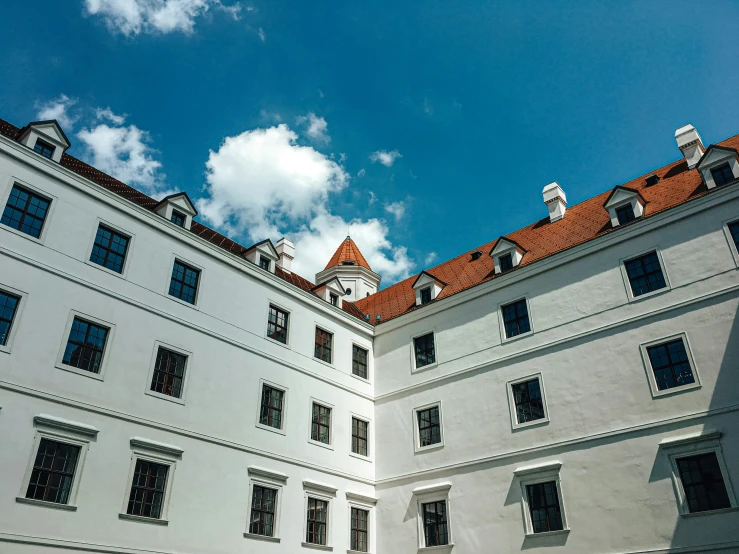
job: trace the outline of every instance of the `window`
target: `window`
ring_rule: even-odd
[[[0,346],[5,346],[8,344],[12,327],[20,300],[20,298],[0,290]]]
[[[322,405],[314,402],[312,405],[312,415],[311,440],[329,445],[331,441],[331,408]]]
[[[11,191],[0,221],[3,225],[10,227],[35,238],[39,238],[50,206],[50,201],[42,198],[29,190],[23,188],[18,185],[14,185]]]
[[[117,273],[122,273],[129,241],[130,239],[115,231],[106,227],[101,224],[98,229],[93,246],[90,261]]]
[[[75,472],[80,454],[81,447],[41,437],[25,497],[31,499],[60,504],[65,504],[69,503]]]
[[[262,388],[262,397],[259,423],[277,429],[282,429],[283,417],[283,409],[284,391],[275,388],[268,385],[264,384]]]
[[[333,334],[320,328],[316,327],[315,338],[315,349],[314,356],[320,360],[329,363],[332,361],[332,344]]]
[[[265,270],[269,271],[270,269],[270,259],[260,255],[259,260],[259,267]]]
[[[269,310],[267,336],[286,345],[287,341],[288,325],[289,313],[270,304]]]
[[[180,212],[173,210],[171,216],[171,222],[172,222],[178,226],[185,228],[186,216]]]
[[[434,333],[432,332],[413,339],[415,362],[416,368],[419,368],[436,363],[435,354]]]
[[[716,186],[721,186],[731,182],[735,179],[729,163],[725,163],[715,168],[711,169],[711,173]]]
[[[694,376],[682,337],[668,342],[647,347],[647,352],[658,390],[664,390],[691,384],[695,382]]]
[[[328,502],[314,498],[308,497],[307,523],[306,542],[310,544],[327,545],[328,506]]]
[[[739,221],[728,223],[728,228],[735,246],[739,251]]]
[[[620,226],[632,221],[636,219],[632,205],[630,203],[616,209],[616,215]]]
[[[419,445],[421,448],[441,443],[441,432],[440,407],[437,405],[416,411],[417,418]]]
[[[272,537],[274,536],[275,518],[275,513],[277,490],[255,484],[253,488],[251,513],[248,533],[252,534]]]
[[[173,268],[169,290],[169,295],[180,299],[187,303],[194,304],[196,299],[198,283],[200,271],[189,266],[175,259]]]
[[[633,296],[637,297],[666,287],[666,282],[664,278],[657,253],[654,251],[633,259],[625,261],[624,265],[632,291]]]
[[[513,268],[513,264],[512,253],[507,253],[499,257],[499,261],[500,267],[501,272],[505,272]]]
[[[368,352],[367,350],[356,345],[353,345],[352,354],[352,374],[367,380],[368,377]]]
[[[167,349],[163,347],[159,346],[157,353],[150,389],[150,390],[164,395],[171,396],[178,399],[182,397],[184,377],[186,368],[187,356]]]
[[[526,489],[533,533],[538,533],[562,530],[564,528],[560,508],[557,484],[555,481],[536,483],[537,484],[526,485]]]
[[[338,295],[334,293],[330,293],[330,301],[331,305],[336,306],[338,306]]]
[[[515,302],[502,306],[502,313],[506,339],[510,338],[531,332],[531,330],[526,299],[522,299]]]
[[[421,289],[420,293],[421,299],[421,303],[422,305],[431,302],[432,298],[431,291],[431,287],[426,287],[422,289]]]
[[[156,519],[160,519],[162,515],[166,487],[169,469],[168,465],[137,458],[126,513],[135,516]]]
[[[446,503],[445,501],[437,501],[422,504],[424,538],[426,547],[445,545],[449,544]]]
[[[368,431],[369,423],[361,419],[352,416],[352,453],[358,454],[364,456],[368,456]]]
[[[715,451],[676,459],[681,482],[690,513],[695,513],[732,507]]]
[[[358,508],[351,507],[351,525],[350,548],[352,551],[363,552],[368,552],[368,527],[369,511]]]
[[[62,359],[63,364],[96,374],[100,373],[103,357],[109,329],[97,324],[75,317],[73,321],[68,339]]]
[[[38,138],[34,146],[34,151],[51,160],[56,148],[56,147]]]
[[[352,294],[352,290],[351,288],[347,288],[345,291],[345,293],[348,297],[349,296]]]
[[[535,378],[523,382],[512,384],[512,392],[515,406],[516,418],[518,424],[530,422],[545,418],[545,414],[542,395],[539,378]]]

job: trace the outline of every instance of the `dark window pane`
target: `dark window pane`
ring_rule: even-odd
[[[368,454],[368,422],[352,417],[352,452],[360,455],[367,456]]]
[[[306,542],[313,544],[326,545],[328,512],[328,502],[308,497]]]
[[[260,423],[278,429],[282,429],[282,419],[284,391],[271,387],[267,385],[263,385],[260,415]]]
[[[103,358],[105,346],[109,329],[76,317],[73,321],[61,363],[94,373],[99,373]]]
[[[0,290],[0,345],[7,345],[14,320],[20,300],[20,298]]]
[[[368,552],[368,511],[352,507],[351,510],[351,539],[350,546],[351,550],[359,552]]]
[[[502,307],[505,332],[507,338],[511,338],[521,334],[527,333],[531,330],[526,302],[525,298]]]
[[[135,467],[131,490],[126,514],[156,519],[161,518],[169,466],[140,459],[137,459]]]
[[[652,291],[658,290],[666,287],[666,283],[662,271],[656,252],[652,252],[631,260],[626,261],[624,264],[631,286],[633,296],[636,297]]]
[[[736,248],[739,250],[739,221],[733,222],[728,225],[729,230]]]
[[[545,417],[539,379],[537,378],[528,381],[512,385],[512,390],[515,406],[516,415],[518,423],[524,423],[541,419]]]
[[[441,442],[441,430],[439,412],[439,406],[417,411],[419,434],[419,443],[421,447],[433,445]]]
[[[275,515],[277,491],[273,489],[268,488],[257,485],[253,485],[253,491],[252,506],[249,527],[249,533],[266,536],[274,536]]]
[[[187,356],[159,347],[157,354],[150,390],[181,399]]]
[[[315,349],[314,356],[323,361],[330,363],[332,359],[332,342],[333,334],[319,328],[316,328],[315,339]]]
[[[421,304],[426,304],[430,302],[431,302],[432,298],[431,297],[431,287],[426,287],[422,289],[421,288],[420,294],[421,300]]]
[[[62,504],[68,503],[80,450],[79,446],[70,445],[43,438],[39,442],[39,447],[26,493],[27,498]]]
[[[711,173],[716,186],[721,186],[734,181],[734,177],[729,163],[726,163],[716,168],[711,169]]]
[[[190,267],[179,261],[175,260],[168,294],[194,305],[196,296],[200,271]]]
[[[336,294],[332,293],[330,293],[330,304],[334,306],[337,306],[338,304],[338,297]]]
[[[449,544],[446,504],[444,500],[435,502],[427,503],[422,504],[423,523],[425,543],[426,547],[445,545]]]
[[[288,323],[288,313],[275,307],[270,305],[269,311],[267,336],[284,344],[286,344],[287,339]]]
[[[352,362],[352,370],[353,374],[362,378],[367,379],[368,377],[368,360],[367,362],[368,351],[358,346],[353,345]]]
[[[435,350],[434,337],[433,333],[429,333],[420,337],[414,338],[414,344],[416,367],[418,368],[435,363]]]
[[[688,505],[690,513],[721,509],[731,507],[724,481],[715,452],[706,453],[678,459],[677,463],[683,488]]]
[[[679,339],[676,340],[646,348],[655,378],[658,390],[663,390],[694,383],[694,379],[683,340]]]
[[[50,201],[44,199],[30,191],[15,184],[12,189],[2,215],[0,219],[0,223],[20,231],[33,237],[39,238],[43,227],[48,210],[50,205]]]
[[[34,146],[34,151],[49,159],[51,159],[55,151],[56,147],[38,138]]]
[[[512,254],[508,253],[499,257],[499,263],[501,272],[505,272],[513,268]]]
[[[527,493],[532,525],[534,533],[539,533],[559,530],[563,530],[563,525],[560,508],[556,482],[552,482],[540,483],[526,486]]]
[[[260,268],[267,270],[271,269],[270,268],[270,259],[263,256],[260,256],[259,260],[259,264]]]
[[[313,402],[312,415],[311,439],[315,441],[330,444],[331,408],[326,407]]]
[[[634,220],[635,220],[635,216],[632,205],[630,203],[626,205],[616,209],[616,214],[620,225],[623,225]]]
[[[186,219],[185,215],[177,211],[173,210],[172,213],[171,217],[171,221],[177,225],[184,228]]]
[[[90,261],[118,273],[122,272],[129,241],[129,238],[118,233],[100,224],[98,229],[91,254]]]

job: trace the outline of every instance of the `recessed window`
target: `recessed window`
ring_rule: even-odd
[[[331,408],[314,402],[312,406],[312,415],[311,438],[314,441],[326,444],[330,444],[331,428]]]
[[[731,182],[735,180],[734,176],[729,163],[725,163],[715,168],[711,169],[711,173],[716,186],[721,186]]]
[[[158,349],[151,383],[150,390],[161,394],[178,398],[182,397],[184,377],[186,368],[187,356],[167,349],[160,346]]]
[[[417,411],[417,419],[419,439],[419,445],[421,448],[437,444],[441,442],[441,433],[440,410],[438,406],[434,406],[429,408]]]
[[[507,253],[499,257],[499,261],[501,272],[505,272],[513,268],[513,261],[511,253]]]
[[[624,264],[631,288],[633,296],[637,297],[666,287],[666,282],[662,271],[657,253],[653,251],[649,253],[633,259],[625,261]]]
[[[260,255],[259,260],[259,267],[265,270],[269,271],[270,269],[270,259]]]
[[[20,298],[0,290],[0,346],[4,346],[8,344],[9,339],[18,306],[20,302]]]
[[[647,350],[651,367],[654,374],[658,390],[665,390],[694,383],[695,380],[683,340],[681,338],[668,342],[648,347]]]
[[[430,332],[422,336],[413,339],[414,345],[414,352],[416,368],[420,368],[432,364],[436,363],[435,354],[434,333]]]
[[[309,497],[307,503],[307,519],[306,542],[310,544],[327,545],[328,506],[328,501],[318,499]]]
[[[679,474],[688,507],[690,513],[694,513],[727,508],[731,507],[731,505],[722,473],[715,451],[676,459]]]
[[[168,464],[162,464],[142,459],[137,459],[135,466],[126,514],[135,516],[156,519],[161,519],[164,501],[169,468]]]
[[[353,345],[352,352],[352,373],[357,376],[367,380],[368,377],[368,352],[367,350],[356,345]]]
[[[526,300],[522,299],[512,303],[502,306],[502,312],[506,338],[510,338],[530,332],[531,330]]]
[[[320,328],[316,327],[314,356],[320,360],[331,364],[332,356],[332,348],[333,334]]]
[[[282,429],[284,391],[275,388],[264,384],[262,390],[262,395],[260,415],[260,424],[278,429]]]
[[[180,212],[173,210],[171,216],[171,222],[172,222],[178,226],[182,227],[184,228],[186,220],[186,216]]]
[[[56,148],[56,147],[38,138],[34,146],[34,151],[51,160]]]
[[[518,383],[512,384],[512,391],[515,405],[516,417],[519,424],[521,424],[545,418],[542,394],[539,379],[535,378],[530,380]]]
[[[197,292],[200,271],[187,265],[177,260],[174,263],[169,290],[170,295],[191,304],[195,303]]]
[[[431,302],[432,298],[431,291],[431,287],[426,287],[420,290],[421,303],[422,305]]]
[[[73,321],[65,350],[62,359],[63,364],[78,368],[96,374],[100,372],[104,352],[109,330],[108,328],[75,317]]]
[[[446,501],[434,501],[436,502],[422,503],[422,509],[423,525],[425,544],[426,547],[439,546],[449,544],[449,540]]]
[[[352,453],[358,454],[364,456],[368,456],[368,432],[369,422],[353,417],[352,418]]]
[[[560,508],[559,497],[556,480],[547,482],[526,485],[526,489],[533,533],[539,533],[562,530],[564,528],[562,516]]]
[[[336,306],[338,305],[338,295],[334,293],[330,293],[330,301],[331,305]]]
[[[636,219],[632,205],[630,203],[616,209],[616,215],[620,226],[632,221]]]
[[[739,251],[739,221],[728,223],[728,228],[735,246]]]
[[[350,541],[350,550],[358,552],[368,552],[368,529],[369,511],[353,507],[351,509],[351,525],[350,530],[351,534]]]
[[[267,336],[286,345],[287,340],[289,313],[270,304],[269,311]]]
[[[90,261],[117,273],[122,273],[129,241],[129,238],[101,224],[97,231],[92,251]]]
[[[68,504],[78,461],[80,454],[80,447],[45,438],[41,438],[25,497],[31,499],[60,504]]]
[[[26,189],[18,185],[14,185],[11,191],[0,222],[5,225],[35,238],[39,238],[50,206],[50,201],[45,199]]]
[[[255,484],[253,488],[252,503],[249,530],[250,534],[266,536],[270,537],[274,536],[275,520],[275,513],[277,490]]]

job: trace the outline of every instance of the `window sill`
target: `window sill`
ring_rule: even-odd
[[[287,342],[282,342],[278,340],[268,336],[264,337],[270,342],[280,346],[281,347],[285,348],[290,349],[289,342],[289,337]]]
[[[362,377],[353,373],[349,374],[355,379],[367,384],[371,384],[371,381],[367,378]]]
[[[286,435],[286,433],[285,429],[281,429],[277,428],[257,422],[255,425],[258,428],[267,431],[272,432],[277,434]]]
[[[123,513],[119,513],[119,519],[126,520],[143,523],[151,524],[155,525],[168,526],[168,520],[164,519],[158,519],[132,515]]]
[[[526,533],[526,537],[528,538],[549,537],[559,535],[566,535],[571,531],[568,529],[563,529],[561,530],[553,531],[537,533],[529,532]]]
[[[145,394],[163,400],[171,402],[182,405],[186,404],[185,403],[184,399],[171,396],[149,390],[146,390]]]
[[[690,391],[701,388],[702,384],[699,382],[694,382],[696,383],[671,388],[663,390],[657,390],[656,388],[652,388],[652,394],[653,398],[660,398],[674,395]],[[694,374],[694,378],[696,378],[695,371],[693,367]]]
[[[372,459],[368,456],[367,456],[352,452],[349,452],[349,455],[355,458],[368,462],[372,463]]]
[[[432,363],[424,365],[419,367],[414,364],[416,363],[413,364],[411,373],[413,374],[422,372],[431,369],[438,367],[439,363],[438,361]]]
[[[333,362],[327,362],[321,359],[314,356],[313,359],[315,361],[330,368],[335,369]]]
[[[125,280],[125,272],[126,268],[125,263],[128,261],[127,258],[124,262],[124,268],[120,273],[110,269],[106,267],[91,261],[88,258],[84,263],[92,267],[103,271],[111,275]]]
[[[447,552],[451,551],[455,544],[451,543],[450,544],[437,546],[425,547],[418,547],[418,553],[435,552]]]
[[[347,554],[369,554],[369,551],[359,551],[348,549],[347,552]]]
[[[330,450],[334,450],[334,446],[332,444],[328,444],[318,441],[316,441],[312,439],[308,439],[308,443]]]
[[[197,298],[195,303],[190,303],[167,293],[166,297],[180,304],[193,309],[199,311],[199,309],[197,305]]]
[[[732,506],[732,507],[720,509],[691,513],[685,513],[681,514],[681,517],[691,518],[694,517],[708,516],[716,514],[720,514],[725,513],[737,511],[739,510],[739,506]]]
[[[415,453],[423,453],[440,449],[444,447],[444,444],[445,443],[441,442],[436,444],[422,447],[416,446],[415,451]]]
[[[263,535],[254,534],[246,532],[243,534],[245,538],[254,539],[263,541],[276,543],[280,543],[281,539],[279,537],[275,537]]]
[[[65,371],[100,381],[104,381],[103,373],[96,373],[89,371],[83,370],[74,366],[70,366],[60,362],[55,365],[55,367],[61,370]]]
[[[533,330],[528,332],[519,334],[509,338],[505,336],[505,329],[503,329],[503,337],[502,344],[504,344],[522,339],[533,335],[534,331]]]
[[[68,504],[63,504],[22,497],[16,497],[16,502],[19,503],[32,505],[49,508],[67,511],[77,511],[77,506]]]
[[[44,234],[42,229],[42,233],[41,238],[37,238],[27,234],[8,226],[3,224],[0,228],[7,231],[38,244],[42,245],[44,244],[42,239]],[[48,211],[47,209],[47,218],[44,223],[44,225],[48,222]]]
[[[535,420],[523,423],[514,423],[511,430],[516,431],[547,424],[551,421],[546,417]]]
[[[332,546],[322,545],[304,542],[302,542],[301,545],[306,548],[310,548],[325,551],[333,551],[333,547]]]
[[[11,353],[11,350],[10,345],[0,345],[0,353],[4,353],[9,354]]]
[[[666,287],[637,296],[633,296],[633,292],[629,291],[628,294],[628,300],[630,303],[642,301],[642,300],[663,294],[668,293],[671,289],[670,285]]]

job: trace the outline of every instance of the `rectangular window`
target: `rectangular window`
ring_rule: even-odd
[[[162,513],[166,488],[169,466],[137,458],[126,514],[155,519],[160,519]]]
[[[186,219],[185,215],[175,210],[173,210],[171,216],[171,222],[172,222],[177,225],[184,228]]]
[[[74,367],[97,374],[100,370],[102,362],[109,329],[76,317],[73,321],[65,350],[62,359],[62,363]]]
[[[56,148],[56,147],[38,138],[34,146],[34,151],[51,160]]]
[[[635,220],[635,216],[631,202],[623,206],[615,209],[619,225],[623,225],[632,221]]]
[[[417,411],[417,415],[419,436],[419,446],[422,447],[430,446],[441,442],[441,434],[440,411],[438,405],[430,408]]]
[[[731,182],[735,179],[729,163],[725,163],[718,167],[711,169],[711,173],[716,186],[721,186]]]
[[[364,379],[368,379],[368,351],[365,349],[355,345],[353,345],[352,358],[352,373]]]
[[[327,538],[328,502],[310,497],[308,499],[307,522],[306,542],[311,544],[326,545]]]
[[[530,332],[531,330],[526,300],[522,299],[512,303],[502,306],[502,312],[506,338],[510,338]]]
[[[420,368],[435,363],[435,353],[434,334],[432,332],[413,339],[416,368]]]
[[[420,290],[421,303],[422,305],[431,302],[432,298],[431,297],[431,287],[426,287]]]
[[[269,271],[270,267],[270,259],[263,256],[260,256],[259,261],[259,267],[265,270]]]
[[[12,189],[0,220],[2,224],[17,230],[35,238],[39,238],[50,206],[50,201],[45,199],[26,189],[15,184]]]
[[[265,384],[263,385],[260,415],[260,424],[278,429],[282,429],[283,400],[284,398],[284,391],[272,387]]]
[[[677,466],[690,513],[729,508],[731,505],[720,467],[715,452],[707,453],[676,459]]]
[[[164,348],[160,346],[157,353],[150,390],[158,393],[177,398],[181,398],[183,387],[184,376],[186,367],[187,356]]]
[[[528,504],[531,516],[531,522],[534,533],[540,533],[561,530],[564,528],[562,518],[556,481],[536,483],[537,484],[526,485],[526,489],[528,500]]]
[[[0,290],[0,346],[5,346],[8,342],[12,328],[13,322],[20,302],[20,298]]]
[[[124,263],[130,238],[100,224],[98,229],[91,254],[90,261],[104,267],[117,273],[122,273]]]
[[[39,448],[34,463],[26,494],[26,498],[61,504],[68,504],[76,468],[80,453],[80,447],[42,438],[39,444]]]
[[[352,453],[358,454],[364,456],[368,456],[368,430],[369,422],[353,417],[352,420]]]
[[[425,545],[427,547],[447,545],[449,540],[448,535],[446,501],[437,501],[422,504],[423,521]]]
[[[501,272],[505,272],[513,268],[513,261],[511,253],[507,253],[499,257],[499,263]]]
[[[334,294],[335,293],[330,293],[330,304],[334,306],[338,306],[338,295]]]
[[[516,416],[518,423],[520,424],[545,418],[543,402],[539,379],[535,378],[530,380],[512,385],[512,389],[515,406]]]
[[[728,228],[730,232],[733,241],[738,251],[739,249],[739,221],[728,223]]]
[[[284,344],[287,342],[288,322],[289,317],[288,313],[270,304],[269,311],[267,336]]]
[[[625,261],[624,264],[631,288],[633,296],[637,297],[650,292],[665,288],[666,284],[657,254],[653,251],[640,257]]]
[[[275,518],[275,513],[277,490],[254,484],[253,489],[253,493],[250,522],[249,527],[249,533],[259,535],[271,537],[274,536]]]
[[[351,538],[350,547],[352,551],[363,552],[368,552],[368,527],[369,511],[351,507]]]
[[[312,406],[312,417],[311,438],[313,441],[330,444],[331,409],[331,408],[324,406],[314,402]]]
[[[678,339],[646,348],[654,375],[658,390],[664,390],[694,383],[695,380],[682,337]]]
[[[314,356],[319,359],[325,362],[331,363],[332,359],[332,344],[333,334],[320,328],[316,327],[315,338],[315,349]]]
[[[191,304],[195,304],[200,271],[177,260],[174,263],[169,290],[169,295],[180,299]]]

